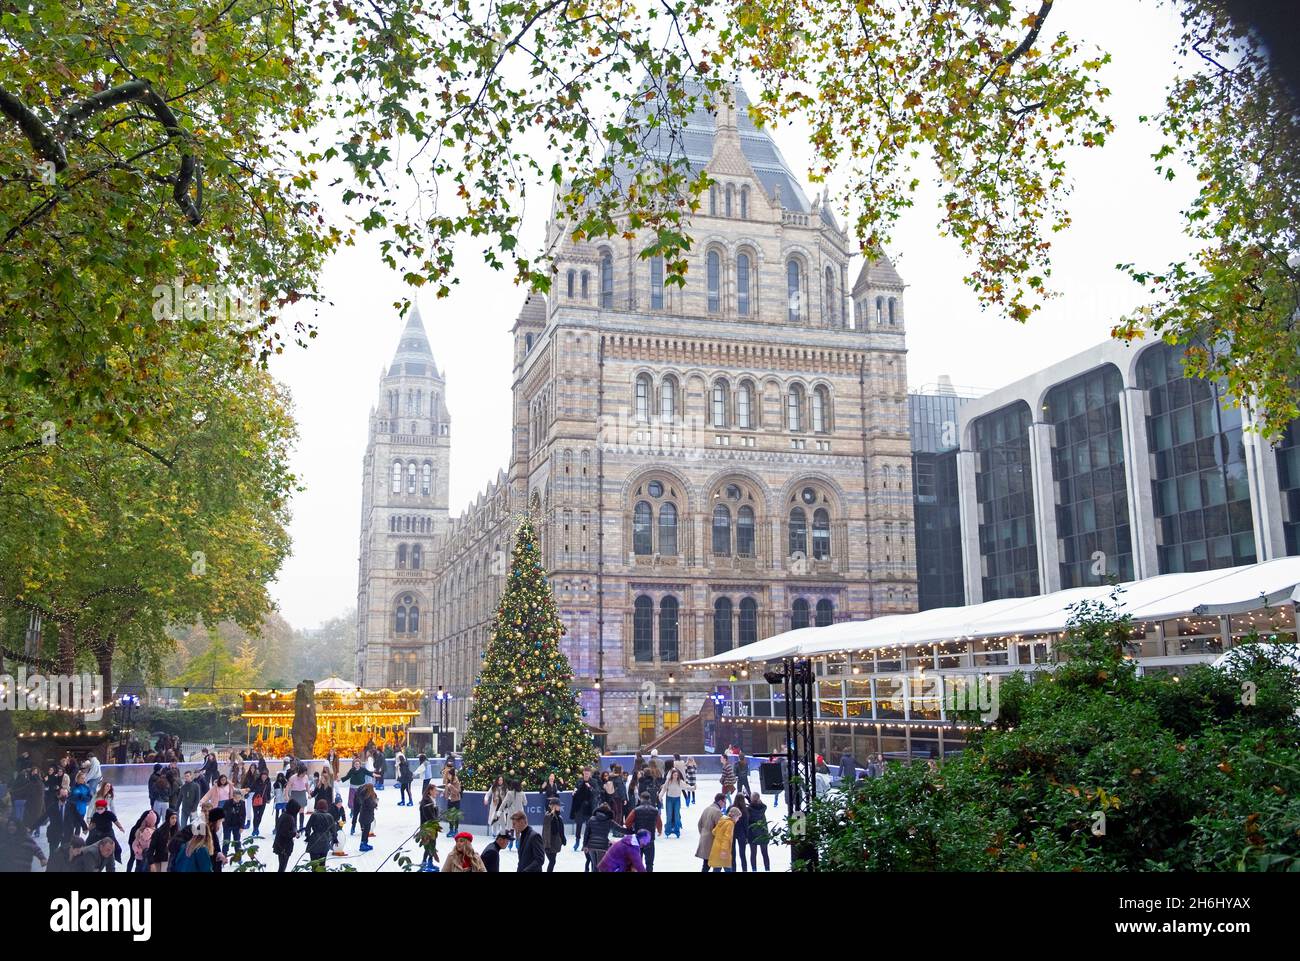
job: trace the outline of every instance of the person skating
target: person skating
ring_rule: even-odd
[[[768,849],[770,833],[766,818],[767,806],[764,802],[761,794],[754,793],[749,799],[748,826],[750,853],[749,859],[754,871],[757,871],[757,857],[760,849],[764,860],[764,871],[771,871]]]
[[[277,871],[281,873],[286,871],[287,864],[292,852],[297,831],[297,824],[299,809],[297,801],[291,800],[286,804],[283,812],[279,816],[274,825],[272,851],[277,857],[279,866]]]
[[[737,790],[734,800],[735,809],[740,812],[733,834],[733,869],[738,859],[743,873],[749,872],[747,853],[749,844],[748,829],[749,797],[744,791]]]
[[[591,767],[583,767],[581,776],[581,780],[575,788],[570,805],[570,819],[574,822],[575,836],[575,841],[573,850],[577,851],[580,845],[581,838],[586,821],[592,814],[600,800],[595,791],[595,785],[591,779]]]
[[[47,858],[31,835],[25,823],[17,818],[11,818],[6,822],[4,839],[0,839],[0,872],[31,873],[33,859],[38,860],[43,869],[48,866]]]
[[[682,827],[681,813],[683,797],[686,791],[685,783],[682,772],[679,768],[675,767],[668,771],[668,775],[660,791],[660,796],[666,815],[664,832],[665,836],[674,835],[680,839]]]
[[[744,753],[740,753],[736,756],[735,763],[735,772],[737,780],[737,791],[748,795],[751,790],[749,782],[749,770],[748,759]]]
[[[106,798],[99,798],[94,803],[94,812],[87,820],[88,825],[87,844],[92,846],[101,838],[112,838],[114,845],[114,864],[121,863],[121,847],[116,838],[115,830],[125,833],[126,829],[118,821]]]
[[[499,873],[500,861],[500,852],[505,849],[512,838],[511,834],[507,832],[501,832],[488,844],[479,855],[488,873]]]
[[[437,803],[438,792],[436,783],[431,779],[425,780],[422,799],[419,805],[419,821],[421,825],[439,822],[439,813]],[[425,843],[421,870],[428,871],[436,865],[438,858],[435,835],[431,842]]]
[[[561,803],[559,797],[551,797],[547,805],[548,809],[543,818],[542,834],[543,846],[547,861],[546,873],[553,873],[558,853],[567,844],[564,829],[564,819],[561,812]]]
[[[504,807],[504,801],[507,790],[504,776],[499,775],[485,795],[484,800],[487,813],[488,834],[492,835],[499,832],[508,826],[510,822]]]
[[[597,870],[603,873],[623,873],[627,872],[644,873],[648,870],[643,861],[643,852],[646,844],[650,843],[651,839],[648,831],[640,831],[624,836],[612,844],[599,863]]]
[[[373,849],[368,840],[372,834],[371,830],[378,804],[378,799],[375,793],[376,788],[372,785],[367,784],[360,791],[357,802],[358,808],[358,814],[362,831],[359,850],[364,853]]]
[[[435,776],[435,766],[433,762],[424,752],[418,753],[417,762],[412,771],[413,779],[422,779],[421,789],[422,794],[429,783],[432,782]]]
[[[183,777],[180,793],[180,820],[182,824],[188,824],[194,813],[198,808],[205,793],[200,783],[194,779],[192,772],[186,771]]]
[[[213,873],[216,869],[215,849],[208,826],[203,820],[198,820],[189,828],[190,836],[178,851],[172,870],[178,873]]]
[[[338,784],[348,784],[348,808],[351,812],[351,825],[350,834],[355,834],[359,815],[359,810],[357,801],[361,788],[367,784],[367,779],[374,778],[374,772],[362,766],[361,759],[353,757],[350,770],[343,775]]]
[[[231,798],[224,803],[223,831],[221,849],[223,854],[228,854],[232,839],[237,853],[241,845],[242,839],[242,833],[247,823],[247,809],[242,790],[237,789],[232,792]]]
[[[640,794],[639,804],[626,815],[624,825],[629,832],[634,833],[646,832],[649,840],[640,844],[640,851],[647,873],[653,873],[655,856],[654,840],[656,836],[663,833],[663,821],[658,808],[649,792]]]
[[[721,768],[721,786],[724,794],[730,795],[735,788],[737,782],[734,764],[729,755],[724,753],[720,758]]]
[[[448,766],[443,773],[443,792],[447,811],[460,810],[463,786],[454,767]]]
[[[526,814],[521,811],[513,813],[511,820],[519,853],[517,873],[544,873],[545,853],[541,837],[528,823]]]
[[[444,861],[441,870],[445,873],[487,873],[488,870],[479,854],[473,849],[473,835],[469,832],[459,832],[455,836],[453,849]]]
[[[413,806],[413,800],[411,792],[411,786],[414,775],[410,765],[404,754],[399,752],[395,758],[396,777],[399,788],[399,799],[398,806]]]
[[[713,841],[708,862],[711,872],[735,873],[732,859],[734,834],[741,815],[739,808],[733,806],[724,817],[719,819],[712,832]]]
[[[316,809],[307,822],[305,830],[305,838],[308,856],[312,862],[321,862],[322,866],[331,849],[336,842],[338,831],[338,823],[328,812],[328,805],[321,799],[316,802]]]
[[[262,837],[260,830],[261,823],[267,809],[271,805],[272,792],[271,783],[267,771],[263,768],[258,770],[247,800],[252,806],[253,828],[250,838],[258,838]]]
[[[115,843],[112,837],[102,837],[94,842],[88,842],[83,845],[75,842],[70,845],[68,853],[69,857],[69,871],[80,873],[94,873],[98,872],[115,873],[115,857],[114,859]]]
[[[126,870],[129,873],[148,871],[148,858],[147,854],[157,823],[157,816],[151,808],[143,812],[128,834],[127,843],[129,854]]]
[[[713,844],[713,832],[714,828],[723,816],[723,808],[725,804],[725,797],[724,793],[717,793],[712,804],[705,807],[701,814],[697,825],[699,840],[697,847],[696,857],[702,859],[703,863],[702,873],[707,873],[709,869],[709,860]]]
[[[684,803],[687,808],[694,805],[696,801],[697,778],[698,766],[693,756],[689,756],[686,760],[682,770],[686,788],[684,795]]]
[[[170,845],[173,838],[179,833],[180,827],[177,811],[173,810],[168,810],[165,818],[161,824],[155,828],[148,852],[148,871],[152,873],[161,873],[166,871],[171,852]]]
[[[508,787],[502,801],[502,813],[508,824],[515,813],[526,813],[527,803],[526,793],[519,781],[508,782]]]
[[[611,844],[611,832],[615,827],[612,809],[608,803],[601,803],[586,824],[585,835],[583,839],[583,848],[586,858],[584,874],[597,870],[599,864]]]

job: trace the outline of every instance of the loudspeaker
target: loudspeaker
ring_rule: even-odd
[[[764,793],[781,791],[785,786],[784,774],[784,765],[778,762],[763,762],[759,767],[760,791]]]

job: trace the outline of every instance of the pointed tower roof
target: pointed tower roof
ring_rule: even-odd
[[[903,288],[905,284],[890,258],[882,252],[877,260],[865,260],[853,288],[854,293],[872,286],[890,288]]]
[[[418,304],[414,304],[411,310],[389,370],[390,375],[402,374],[429,375],[440,378],[421,316]]]

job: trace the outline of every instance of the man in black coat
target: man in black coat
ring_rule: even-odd
[[[86,822],[78,812],[75,803],[70,800],[68,789],[60,788],[55,801],[46,812],[49,822],[47,837],[51,856],[61,847],[70,842],[74,836],[87,830]]]
[[[597,805],[596,785],[591,778],[591,771],[590,767],[583,767],[581,780],[575,788],[571,801],[570,818],[575,824],[575,838],[574,851],[578,850],[586,821],[590,818]]]
[[[506,847],[512,836],[507,832],[499,832],[493,842],[480,853],[480,857],[488,873],[499,873],[499,859],[500,851]]]
[[[543,873],[545,862],[544,846],[541,837],[528,823],[526,814],[517,811],[511,818],[515,833],[519,855],[517,872]]]

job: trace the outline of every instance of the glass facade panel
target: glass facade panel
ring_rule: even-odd
[[[976,460],[976,496],[978,508],[983,597],[985,601],[1009,597],[1033,596],[1040,592],[1031,477],[1029,432],[1031,415],[1027,404],[1020,402],[981,417],[973,423]]]
[[[1222,409],[1220,388],[1212,382],[1183,377],[1181,353],[1169,344],[1158,344],[1148,349],[1138,361],[1139,386],[1147,392],[1149,449],[1152,460],[1152,477],[1159,570],[1163,573],[1217,569],[1257,562],[1240,411]]]
[[[1047,395],[1043,419],[1054,426],[1052,464],[1056,490],[1056,509],[1061,587],[1065,589],[1134,578],[1134,572],[1119,405],[1122,377],[1114,365],[1107,365],[1054,387]]]

